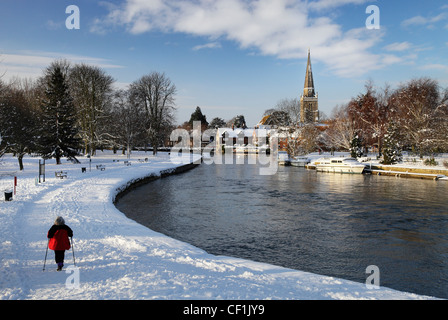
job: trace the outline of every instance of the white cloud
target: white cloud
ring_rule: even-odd
[[[446,13],[442,13],[434,17],[429,18],[429,22],[432,23],[434,23],[440,21],[445,20],[447,17]]]
[[[4,74],[3,80],[7,80],[14,77],[33,78],[37,78],[41,76],[44,69],[50,65],[54,61],[60,59],[65,59],[73,63],[84,63],[97,66],[101,68],[109,69],[112,68],[122,68],[122,66],[110,64],[108,60],[100,58],[53,52],[33,51],[26,50],[15,53],[0,53],[0,74]]]
[[[388,51],[395,51],[397,52],[404,51],[408,50],[412,48],[412,44],[408,42],[395,42],[385,47],[384,49]]]
[[[437,22],[445,20],[447,18],[447,14],[446,13],[442,13],[436,16],[430,17],[417,16],[404,20],[401,24],[402,27],[421,26],[427,25],[428,27],[432,27],[433,24]]]
[[[59,21],[48,20],[46,23],[46,27],[50,30],[58,30],[62,28],[63,27],[63,23]]]
[[[426,24],[428,20],[425,18],[421,16],[417,16],[410,18],[403,21],[401,24],[404,27],[406,27],[414,25],[422,25]]]
[[[399,63],[403,62],[403,59],[394,55],[384,55],[382,61],[385,65],[390,65]]]
[[[192,1],[158,0],[149,1],[141,0],[126,0],[122,5],[109,7],[109,13],[104,19],[97,19],[91,31],[104,30],[111,26],[121,26],[134,35],[153,31],[182,33],[190,35],[206,37],[214,43],[221,38],[235,42],[243,49],[247,49],[282,59],[299,59],[306,58],[307,50],[311,48],[314,62],[324,62],[335,74],[343,76],[357,76],[379,68],[388,60],[381,56],[371,53],[371,49],[382,39],[383,32],[379,30],[372,31],[365,28],[344,31],[342,27],[325,16],[311,15],[310,11],[316,12],[333,7],[349,4],[361,4],[367,0],[321,0],[317,1],[277,0],[200,0]]]
[[[436,70],[448,72],[448,65],[438,64],[428,64],[420,67],[421,70]]]
[[[327,10],[331,9],[345,5],[354,4],[361,4],[369,2],[373,2],[372,1],[366,0],[318,0],[316,1],[309,1],[308,6],[310,9],[319,11],[323,10]]]
[[[196,51],[204,49],[216,49],[221,48],[221,44],[218,42],[211,42],[202,45],[198,45],[194,47],[193,48],[194,51]]]

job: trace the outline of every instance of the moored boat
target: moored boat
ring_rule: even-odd
[[[290,160],[291,167],[292,166],[300,167],[304,167],[311,161],[306,157],[292,157]]]
[[[320,161],[316,162],[316,170],[321,172],[342,173],[346,173],[359,174],[363,173],[364,169],[365,169],[365,165],[359,162],[354,158],[330,158],[328,159],[320,159]]]
[[[278,154],[278,165],[289,166],[291,164],[291,160],[289,154],[287,152],[283,151],[279,151]]]

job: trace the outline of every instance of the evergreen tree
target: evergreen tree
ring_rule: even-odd
[[[204,116],[199,106],[197,106],[195,110],[191,115],[189,122],[190,127],[193,127],[193,122],[196,121],[200,121],[202,126],[208,127],[208,123],[205,114]]]
[[[78,153],[78,149],[81,141],[78,134],[78,130],[76,124],[75,108],[65,78],[59,66],[55,66],[52,68],[47,69],[46,88],[44,98],[41,106],[42,112],[42,130],[40,136],[40,153],[44,159],[55,158],[57,164],[61,164],[61,158],[66,157],[70,160],[77,161],[75,157]]]
[[[35,133],[37,128],[35,120],[37,116],[30,104],[27,100],[23,91],[14,88],[10,88],[7,93],[0,100],[0,126],[3,132],[4,138],[0,137],[0,156],[5,152],[11,152],[15,156],[17,156],[20,170],[24,170],[23,161],[23,157],[28,153],[35,151]],[[1,144],[3,139],[3,145]]]
[[[355,134],[350,144],[350,149],[351,157],[356,158],[361,157],[363,153],[362,148],[362,139],[360,138],[358,134]]]
[[[247,127],[244,115],[239,115],[229,120],[226,125],[227,127],[238,128],[246,129]]]
[[[220,128],[225,127],[226,123],[222,118],[216,117],[211,121],[210,125],[209,123],[209,128],[213,129],[217,129]]]
[[[292,122],[289,115],[286,111],[278,110],[274,110],[270,115],[270,116],[265,123],[265,125],[267,125],[275,127],[287,127],[291,126]]]
[[[394,164],[401,161],[402,157],[399,137],[399,133],[397,127],[397,125],[393,122],[391,122],[388,127],[387,132],[384,137],[383,150],[383,159],[382,164]]]

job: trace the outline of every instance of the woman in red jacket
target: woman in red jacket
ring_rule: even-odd
[[[63,266],[65,251],[70,249],[70,244],[69,237],[73,237],[73,232],[71,228],[66,225],[64,219],[60,216],[56,218],[54,224],[48,232],[47,236],[49,239],[48,248],[55,251],[55,260],[58,266],[57,271],[61,271]]]

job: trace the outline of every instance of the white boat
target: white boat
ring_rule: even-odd
[[[359,174],[363,173],[364,169],[365,169],[365,165],[359,162],[354,158],[331,158],[327,159],[322,159],[316,163],[316,170],[321,172],[342,173],[348,173]]]
[[[288,153],[284,151],[279,151],[278,154],[278,165],[289,166],[291,164],[290,157]]]
[[[304,167],[311,161],[306,157],[292,157],[290,160],[291,167],[292,166],[300,167]]]

